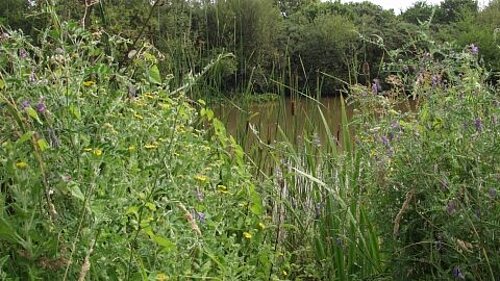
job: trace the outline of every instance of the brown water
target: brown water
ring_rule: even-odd
[[[293,143],[301,142],[305,140],[324,143],[327,135],[323,120],[320,113],[319,109],[321,109],[327,124],[333,136],[337,138],[341,137],[341,101],[339,97],[320,98],[319,102],[310,99],[302,98],[281,98],[276,101],[262,103],[232,104],[228,103],[216,105],[211,105],[217,117],[224,122],[230,134],[234,136],[244,147],[260,141],[269,144],[286,139]],[[352,117],[352,107],[346,107],[348,118]]]

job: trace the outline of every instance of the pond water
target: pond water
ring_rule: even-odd
[[[332,97],[322,98],[318,101],[305,98],[286,98],[282,97],[275,101],[252,103],[243,103],[236,104],[228,102],[221,104],[211,105],[217,117],[224,122],[229,133],[235,137],[242,146],[248,146],[260,141],[268,144],[286,139],[295,144],[306,139],[317,142],[325,142],[327,135],[324,122],[321,116],[320,109],[331,132],[335,138],[341,138],[341,101],[340,97]],[[346,110],[349,119],[352,115],[353,107],[347,106]]]

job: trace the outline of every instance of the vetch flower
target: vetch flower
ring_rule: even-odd
[[[46,111],[46,106],[44,102],[43,101],[42,99],[36,106],[36,110],[40,113],[45,113]]]
[[[385,136],[382,136],[381,139],[381,141],[384,145],[385,146],[388,148],[390,148],[390,143],[389,139]]]
[[[478,45],[477,47],[475,44],[471,44],[469,47],[470,53],[474,55],[477,55],[479,51]]]
[[[33,82],[34,84],[37,80],[35,72],[32,71],[29,77],[29,82],[33,84]]]
[[[475,127],[477,132],[481,132],[483,127],[482,122],[480,118],[476,118],[474,122]]]
[[[23,110],[29,107],[30,107],[30,102],[28,100],[24,100],[21,104],[21,109],[23,109]]]
[[[25,59],[29,56],[28,55],[27,51],[23,48],[22,48],[20,49],[19,50],[19,56],[21,59]]]
[[[200,223],[203,224],[204,224],[206,220],[206,216],[205,213],[201,212],[199,212],[195,211],[195,216]]]
[[[455,279],[465,280],[465,277],[458,266],[455,266],[452,271],[452,274]]]
[[[431,80],[432,86],[433,87],[437,87],[441,85],[441,77],[442,76],[434,74],[436,75],[433,75]]]

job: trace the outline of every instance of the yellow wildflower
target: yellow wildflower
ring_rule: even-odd
[[[202,183],[204,183],[208,181],[208,177],[204,175],[197,175],[193,178],[201,182]]]
[[[131,152],[136,150],[136,147],[133,145],[132,145],[128,147],[128,151],[130,151]]]
[[[154,149],[158,148],[158,145],[155,141],[154,143],[148,144],[144,146],[144,148],[149,149]]]
[[[282,273],[285,277],[286,276],[288,275],[287,271],[283,270]]]
[[[95,85],[95,82],[90,80],[89,81],[85,81],[83,82],[83,86],[87,87],[91,87],[91,86]]]
[[[101,149],[94,149],[93,152],[94,155],[99,157],[100,156],[101,156],[103,152],[102,151]]]
[[[134,113],[134,117],[135,117],[140,120],[143,120],[145,118],[143,116],[137,113]]]
[[[243,234],[244,238],[249,239],[253,238],[252,237],[252,234],[248,232],[243,232]]]
[[[389,109],[388,112],[389,113],[392,115],[399,115],[399,112],[393,109]]]
[[[20,169],[24,169],[27,168],[28,164],[26,162],[22,161],[19,161],[15,163],[16,168]]]
[[[86,152],[91,152],[92,150],[92,148],[84,148],[83,150]]]
[[[156,280],[159,281],[165,281],[169,280],[169,278],[166,274],[162,273],[158,273],[156,277]]]
[[[217,185],[217,188],[220,193],[227,194],[228,192],[228,190],[226,186],[224,185]]]
[[[146,92],[143,96],[147,98],[150,98],[151,99],[155,97],[149,92]]]
[[[266,229],[265,228],[265,224],[261,222],[258,224],[258,227],[262,230]]]

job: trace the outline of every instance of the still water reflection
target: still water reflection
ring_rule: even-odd
[[[263,103],[257,103],[233,104],[229,103],[212,105],[217,117],[225,123],[229,133],[235,137],[241,145],[246,146],[260,140],[268,144],[286,139],[293,143],[301,142],[305,139],[317,142],[324,142],[327,135],[324,122],[321,116],[320,109],[331,132],[335,138],[341,137],[341,101],[339,97],[329,97],[320,99],[320,104],[316,101],[304,98],[281,98],[276,101],[272,101]],[[352,106],[345,108],[349,119],[352,115]]]

